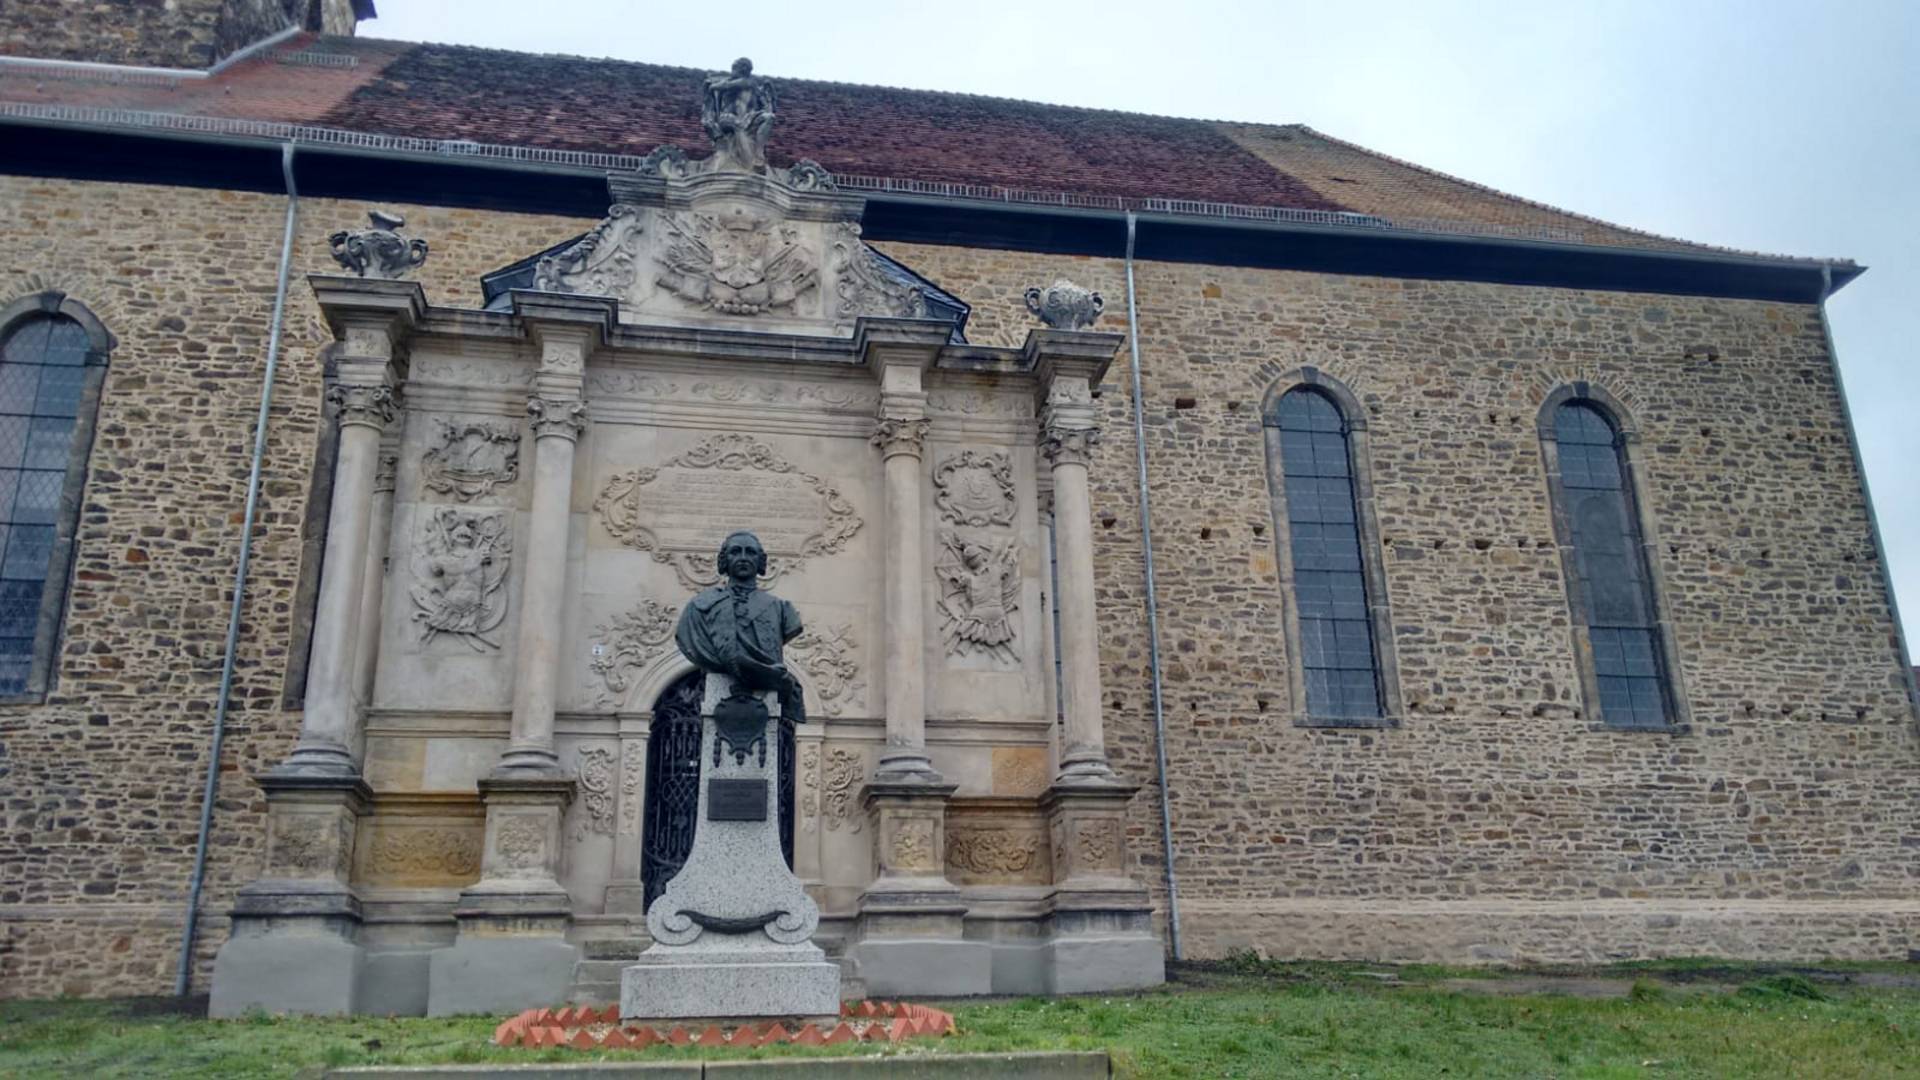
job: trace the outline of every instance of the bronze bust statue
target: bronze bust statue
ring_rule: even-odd
[[[803,631],[795,605],[759,588],[757,580],[768,564],[764,548],[752,532],[736,531],[723,540],[717,559],[723,582],[696,595],[683,609],[676,630],[676,642],[683,655],[703,671],[728,675],[734,679],[736,700],[767,691],[777,692],[783,717],[796,724],[806,721],[800,686],[784,665],[782,647]]]

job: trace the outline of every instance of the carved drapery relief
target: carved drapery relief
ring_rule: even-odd
[[[600,704],[609,704],[632,688],[631,677],[671,648],[677,617],[675,608],[651,598],[645,598],[630,611],[619,614],[596,628],[597,640],[593,643],[590,669],[602,680],[603,688],[599,695]]]
[[[499,824],[496,846],[501,862],[507,867],[514,869],[539,869],[544,863],[546,847],[546,825],[543,819],[529,815],[510,816]]]
[[[453,636],[478,652],[501,647],[498,639],[489,636],[504,620],[508,603],[506,583],[512,549],[510,518],[506,510],[478,513],[443,507],[435,509],[421,524],[412,555],[414,621],[420,624],[422,645],[431,645],[442,633]]]
[[[616,755],[612,749],[601,747],[582,748],[578,753],[577,776],[580,809],[575,831],[575,840],[583,839],[588,832],[610,835],[614,832]]]
[[[792,309],[801,297],[818,286],[819,273],[812,256],[800,246],[800,230],[735,205],[730,212],[717,214],[665,212],[658,217],[667,241],[654,257],[660,266],[655,281],[678,298],[701,309],[733,315],[760,315],[776,309]]]
[[[787,665],[806,673],[817,700],[818,712],[824,716],[841,716],[864,686],[856,659],[858,648],[851,636],[851,623],[835,627],[809,627],[785,646]]]
[[[429,245],[424,239],[404,237],[397,231],[406,224],[402,216],[375,210],[368,213],[371,229],[335,231],[329,238],[330,250],[336,262],[361,278],[398,279],[423,264],[428,255]]]
[[[831,256],[836,273],[835,315],[845,322],[863,315],[880,315],[904,318],[924,318],[926,314],[925,298],[920,288],[899,282],[885,270],[880,257],[861,240],[861,226],[852,222],[839,222],[831,228]]]
[[[756,530],[770,556],[766,582],[814,557],[839,553],[863,523],[848,500],[823,479],[795,468],[765,445],[742,433],[712,436],[660,466],[637,468],[612,476],[592,506],[608,533],[623,545],[651,553],[656,562],[670,565],[684,585],[697,590],[718,581],[710,519],[749,504],[757,512]],[[739,474],[717,478],[698,474],[707,470]]]
[[[513,387],[532,386],[536,371],[531,367],[488,360],[419,357],[412,360],[409,371],[409,383],[423,383],[493,387]]]
[[[724,404],[786,404],[863,411],[869,411],[879,402],[878,390],[870,386],[800,382],[757,382],[733,380],[698,380],[688,383],[668,379],[649,373],[616,370],[596,371],[588,373],[586,385],[596,398],[637,397],[651,403],[669,400],[712,402]]]
[[[857,751],[836,747],[827,751],[825,775],[820,787],[822,803],[828,829],[836,831],[844,825],[849,825],[849,831],[857,833],[864,827],[864,817],[855,813],[855,797],[865,774],[865,763],[862,755]]]
[[[810,833],[818,830],[820,803],[819,797],[821,778],[820,774],[821,760],[820,746],[816,743],[808,743],[801,749],[799,784],[802,792],[801,809],[803,830]]]
[[[416,828],[385,826],[377,830],[370,854],[370,868],[375,875],[386,877],[442,876],[449,878],[470,879],[477,875],[480,870],[483,835],[480,830],[436,827]]]
[[[997,417],[1018,418],[1032,415],[1029,399],[1021,396],[1002,394],[990,394],[967,391],[934,391],[929,394],[928,407],[931,411],[974,417]]]
[[[421,484],[427,490],[452,496],[463,502],[490,495],[496,486],[513,484],[518,476],[521,432],[499,424],[481,421],[456,422],[445,418],[437,418],[433,444],[422,457]]]
[[[945,457],[934,469],[935,504],[944,519],[958,525],[974,527],[1007,526],[1013,524],[1017,504],[1010,457],[1003,452],[967,450]]]
[[[937,607],[942,617],[942,638],[949,654],[983,653],[1005,662],[1017,661],[1012,645],[1015,634],[1012,616],[1019,606],[1018,546],[1014,538],[965,534],[956,530],[940,530],[941,552],[934,564],[941,588]]]
[[[623,203],[614,203],[601,223],[570,247],[540,260],[536,267],[534,288],[545,291],[616,297],[623,295],[633,286],[636,276],[635,248],[643,227],[642,213],[638,207]]]
[[[948,868],[962,872],[961,876],[1003,880],[1031,876],[1040,861],[1041,837],[1037,832],[1000,829],[966,829],[949,826],[947,834],[946,861]]]

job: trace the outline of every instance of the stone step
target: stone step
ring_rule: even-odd
[[[631,958],[621,959],[582,959],[576,963],[573,980],[566,1003],[599,1005],[620,1000],[621,973],[631,962]],[[847,966],[843,961],[840,995],[843,1000],[862,1000],[866,995],[863,981],[849,971]]]

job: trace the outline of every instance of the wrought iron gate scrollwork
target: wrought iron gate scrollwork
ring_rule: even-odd
[[[656,700],[648,743],[645,823],[642,854],[642,875],[648,907],[684,865],[692,849],[698,810],[699,786],[702,773],[700,709],[704,693],[704,674],[695,670],[670,685]],[[793,866],[796,739],[793,725],[782,719],[778,739],[778,765],[779,821],[782,851],[789,869]]]

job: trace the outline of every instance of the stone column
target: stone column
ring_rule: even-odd
[[[943,324],[893,320],[864,320],[855,342],[882,387],[873,441],[883,460],[885,488],[885,682],[886,742],[861,798],[873,827],[876,875],[859,900],[859,918],[846,954],[868,993],[980,994],[991,988],[991,955],[983,945],[963,940],[966,905],[944,873],[945,807],[956,788],[935,769],[926,750],[926,565],[924,445],[930,429],[923,378],[948,338]]]
[[[377,666],[383,611],[384,587],[389,551],[398,458],[397,447],[382,445],[374,483],[374,502],[367,546],[354,660],[355,707],[362,713],[371,705]],[[357,761],[364,755],[358,737],[349,744]]]
[[[543,393],[530,399],[526,407],[535,439],[535,459],[522,583],[510,744],[496,770],[496,774],[558,774],[560,770],[552,742],[563,622],[565,573],[571,521],[570,507],[576,444],[586,425],[585,405],[579,398],[579,376],[550,378],[549,364],[559,343],[548,339],[538,382]]]
[[[576,444],[587,426],[582,390],[588,355],[605,343],[616,313],[612,299],[516,292],[514,314],[540,352],[534,394],[527,407],[535,439],[532,488],[518,599],[514,694],[509,743],[498,764],[477,786],[488,813],[480,880],[461,892],[454,914],[460,927],[454,946],[433,952],[429,966],[429,1015],[510,1011],[563,1000],[572,982],[578,951],[564,938],[572,916],[572,898],[560,880],[564,866],[564,815],[577,783],[559,764],[554,739]]]
[[[1031,333],[1027,344],[1041,393],[1039,449],[1050,466],[1057,573],[1056,597],[1064,724],[1060,770],[1041,803],[1049,824],[1054,889],[1047,918],[1045,991],[1052,993],[1084,992],[1156,985],[1164,980],[1164,950],[1153,934],[1150,894],[1128,877],[1127,810],[1137,787],[1115,776],[1105,753],[1088,464],[1099,437],[1098,414],[1092,393],[1122,339],[1117,335],[1075,331],[1042,330]]]
[[[395,413],[395,390],[405,381],[407,336],[426,310],[424,295],[416,283],[317,276],[308,279],[336,337],[337,384],[330,393],[341,427],[324,565],[315,617],[307,696],[299,741],[287,761],[255,778],[268,803],[266,863],[261,877],[237,890],[229,938],[216,956],[210,1010],[215,1016],[232,1016],[256,1009],[280,1013],[336,1015],[356,1011],[365,958],[358,941],[361,908],[349,882],[358,821],[367,811],[371,794],[358,772],[363,700],[358,664],[372,656],[365,640],[378,620],[367,618],[370,570],[377,557],[379,465],[383,429]]]

